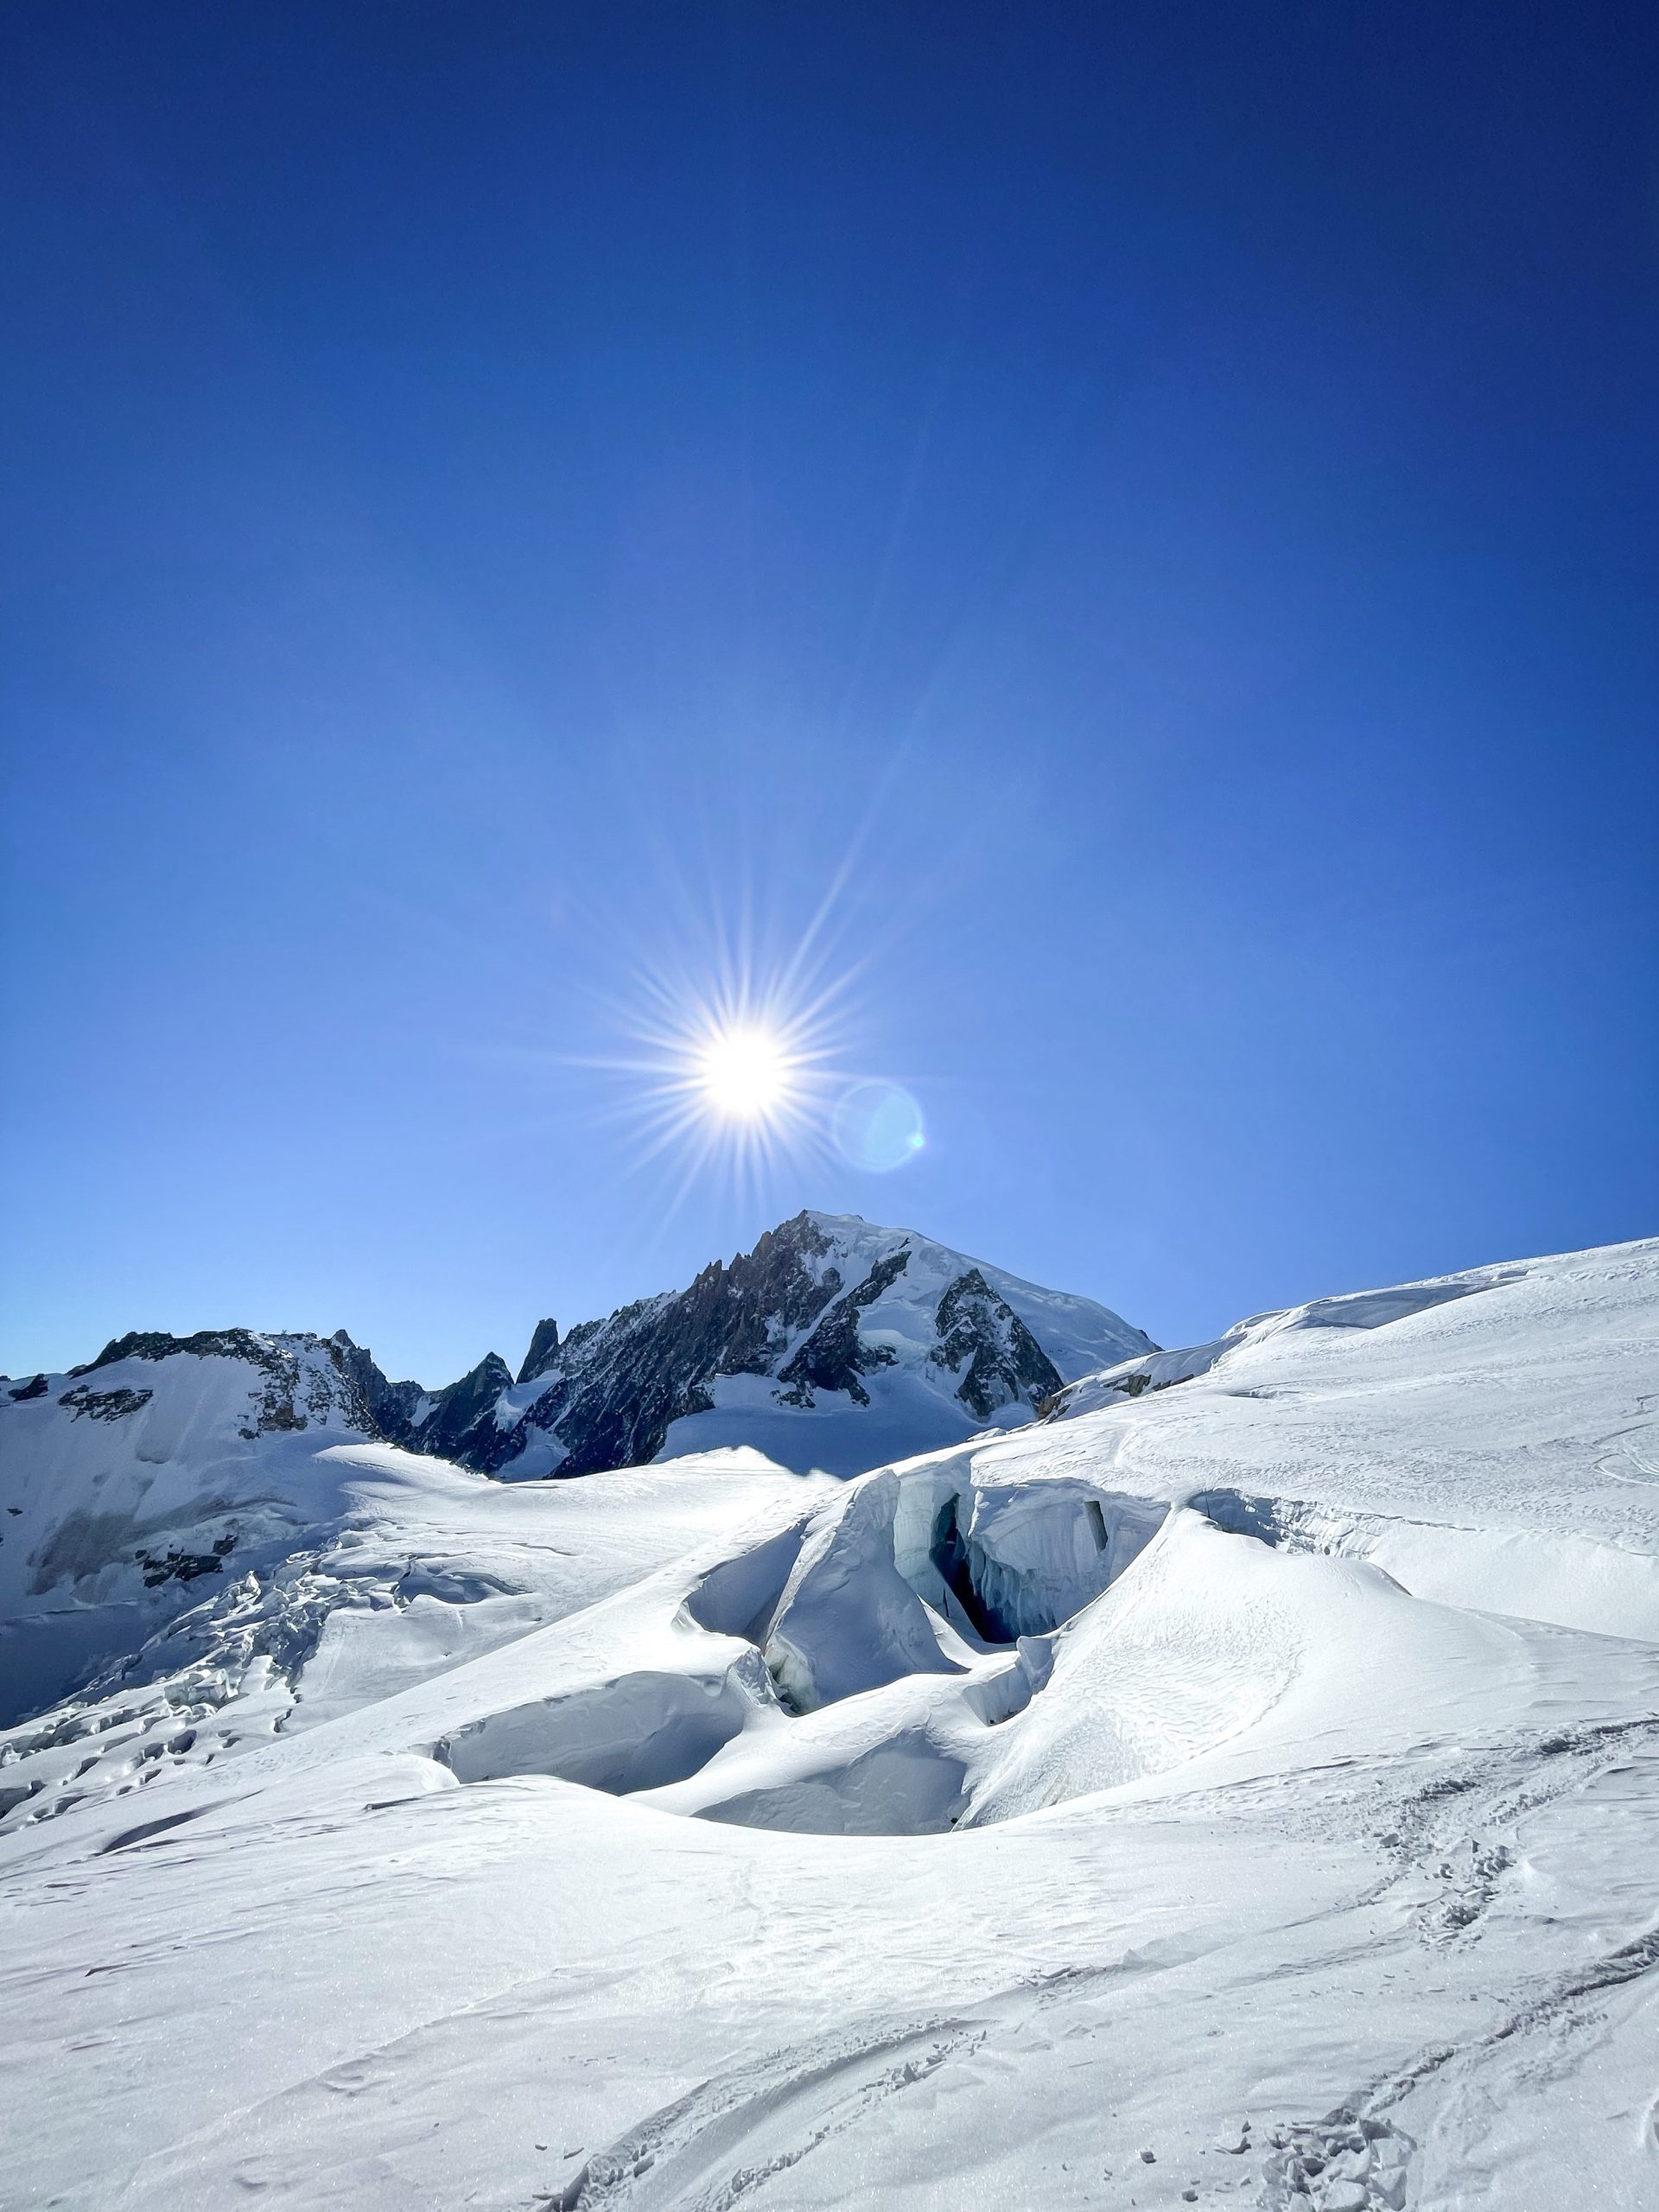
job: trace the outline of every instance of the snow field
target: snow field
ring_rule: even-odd
[[[1659,1249],[1642,1245],[1494,1270],[1258,1319],[1128,1391],[1121,1369],[1075,1393],[1063,1418],[828,1483],[730,1452],[572,1484],[499,1484],[387,1448],[285,1437],[259,1509],[294,1530],[213,1594],[168,1611],[132,1663],[0,1739],[0,1946],[9,2202],[162,2212],[250,2202],[361,2208],[557,2205],[586,2212],[804,2212],[804,2207],[1264,2207],[1281,2212],[1548,2212],[1659,2202]],[[257,1501],[196,1468],[167,1510]],[[118,1579],[92,1605],[138,1602]]]

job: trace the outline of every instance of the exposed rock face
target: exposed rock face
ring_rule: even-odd
[[[954,1281],[940,1300],[935,1319],[941,1344],[931,1356],[936,1364],[957,1372],[966,1366],[956,1393],[966,1407],[982,1418],[1018,1400],[1034,1405],[1063,1386],[1063,1377],[1026,1325],[975,1267]]]
[[[499,1357],[492,1351],[467,1375],[431,1396],[429,1408],[411,1427],[410,1442],[420,1451],[486,1469],[491,1463],[498,1427],[495,1410],[503,1391],[512,1386],[512,1373]]]
[[[865,1343],[858,1332],[858,1318],[907,1267],[909,1249],[902,1247],[879,1262],[853,1292],[833,1306],[779,1372],[779,1379],[790,1387],[780,1395],[783,1402],[810,1407],[813,1389],[845,1392],[861,1406],[870,1402],[859,1377],[877,1367],[895,1364],[896,1355],[887,1346]]]
[[[92,1392],[82,1385],[61,1394],[58,1403],[70,1409],[73,1418],[86,1414],[96,1420],[114,1421],[141,1409],[150,1402],[153,1393],[147,1389],[118,1389],[105,1393]]]
[[[407,1441],[410,1426],[402,1411],[423,1396],[416,1383],[391,1384],[343,1331],[328,1339],[307,1332],[268,1333],[235,1327],[179,1337],[161,1332],[133,1332],[108,1344],[94,1361],[69,1371],[79,1386],[59,1398],[75,1415],[86,1412],[97,1420],[116,1420],[140,1410],[151,1395],[143,1390],[91,1391],[79,1380],[125,1360],[162,1363],[181,1354],[244,1361],[261,1376],[259,1394],[241,1434],[249,1440],[264,1433],[304,1430],[315,1422],[330,1421],[394,1441]]]
[[[828,1260],[832,1243],[804,1213],[760,1238],[752,1253],[706,1267],[685,1291],[638,1301],[601,1321],[577,1325],[560,1344],[550,1322],[538,1327],[524,1370],[525,1380],[543,1380],[546,1386],[515,1421],[475,1438],[466,1463],[499,1472],[524,1452],[534,1433],[557,1439],[559,1474],[576,1475],[648,1461],[660,1449],[673,1421],[714,1408],[709,1386],[718,1376],[774,1374],[800,1334],[842,1291],[841,1274]],[[420,1448],[435,1448],[421,1432]]]
[[[522,1383],[543,1373],[551,1364],[559,1347],[559,1336],[556,1320],[545,1318],[537,1325],[524,1360],[516,1380]]]
[[[69,1370],[77,1378],[130,1357],[157,1362],[183,1352],[200,1357],[219,1356],[242,1358],[276,1372],[282,1363],[284,1339],[235,1326],[230,1329],[198,1332],[183,1338],[164,1332],[135,1331],[111,1341],[94,1360]]]
[[[407,1444],[412,1437],[416,1419],[429,1397],[415,1381],[389,1382],[367,1350],[357,1346],[344,1330],[339,1330],[328,1342],[345,1374],[355,1386],[363,1404],[364,1426],[369,1433],[391,1442]]]

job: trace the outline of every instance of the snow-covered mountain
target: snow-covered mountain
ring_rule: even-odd
[[[751,1253],[709,1266],[687,1289],[645,1299],[561,1335],[555,1319],[539,1322],[517,1377],[494,1351],[458,1381],[438,1389],[389,1379],[349,1335],[267,1334],[239,1327],[181,1338],[134,1332],[68,1376],[0,1380],[0,1405],[47,1401],[106,1423],[119,1421],[156,1396],[159,1365],[175,1357],[235,1358],[249,1368],[250,1408],[235,1408],[249,1440],[320,1421],[516,1480],[585,1474],[741,1442],[760,1446],[782,1465],[847,1474],[890,1457],[1029,1419],[1066,1382],[1155,1349],[1146,1335],[1093,1300],[1045,1289],[908,1230],[874,1226],[855,1217],[804,1212],[762,1236]]]
[[[0,1986],[7,2023],[10,2200],[197,2212],[261,2195],[298,2207],[562,2206],[568,2212],[800,2212],[851,2202],[931,2212],[977,2200],[1055,2208],[1254,2204],[1272,2212],[1643,2211],[1654,2202],[1659,1939],[1659,1243],[1507,1265],[1255,1318],[1206,1347],[1128,1353],[1062,1390],[1042,1418],[831,1481],[732,1447],[575,1481],[512,1481],[368,1438],[375,1384],[340,1339],[270,1338],[120,1360],[25,1393],[0,1419],[39,1426],[26,1497],[7,1446],[0,1609],[100,1623],[83,1686],[0,1732]],[[748,1371],[773,1391],[835,1301],[889,1256],[880,1249]],[[880,1287],[855,1312],[858,1342],[882,1345]]]
[[[183,1338],[139,1333],[116,1341],[93,1363],[68,1374],[0,1384],[0,1722],[60,1697],[91,1669],[137,1651],[164,1623],[230,1581],[275,1573],[302,1542],[305,1531],[338,1511],[338,1484],[325,1456],[329,1445],[360,1442],[379,1432],[348,1340],[229,1330]]]
[[[874,1226],[855,1217],[804,1212],[760,1237],[753,1252],[707,1268],[687,1290],[646,1300],[560,1336],[553,1320],[541,1322],[515,1382],[494,1355],[429,1408],[416,1406],[407,1441],[512,1478],[585,1473],[744,1442],[786,1466],[842,1473],[1029,1417],[1069,1380],[1154,1348],[1144,1334],[1093,1301],[1043,1289],[910,1231]]]
[[[779,1465],[844,1473],[1029,1418],[1072,1377],[1151,1349],[1149,1338],[1090,1300],[1046,1291],[908,1231],[874,1227],[856,1217],[804,1213],[761,1236],[753,1253],[706,1268],[687,1290],[650,1298],[561,1337],[552,1320],[538,1325],[517,1382],[495,1354],[444,1390],[390,1381],[351,1337],[224,1329],[186,1338],[134,1332],[71,1374],[0,1382],[0,1724],[61,1694],[110,1656],[131,1652],[212,1585],[267,1572],[329,1508],[328,1447],[368,1440],[395,1444],[511,1480],[584,1474],[737,1444],[760,1445]]]

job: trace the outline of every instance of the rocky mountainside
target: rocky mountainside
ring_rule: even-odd
[[[1091,1301],[1046,1291],[906,1230],[874,1227],[855,1217],[804,1212],[761,1236],[752,1252],[707,1267],[687,1289],[645,1300],[561,1334],[551,1319],[539,1324],[516,1380],[493,1352],[459,1382],[425,1399],[400,1383],[376,1402],[380,1434],[511,1478],[589,1473],[717,1445],[755,1443],[784,1465],[843,1472],[1026,1418],[1068,1381],[1154,1349],[1143,1333]]]
[[[154,1393],[144,1370],[176,1357],[237,1360],[251,1370],[241,1439],[329,1425],[512,1479],[588,1474],[718,1446],[758,1442],[782,1464],[842,1472],[1028,1418],[1068,1382],[1156,1350],[1145,1334],[1091,1300],[1045,1290],[909,1231],[805,1211],[760,1237],[752,1252],[709,1265],[686,1290],[652,1296],[561,1333],[554,1319],[539,1322],[517,1376],[493,1351],[459,1380],[439,1389],[391,1380],[349,1335],[270,1334],[238,1327],[181,1337],[134,1331],[66,1376],[0,1382],[5,1402],[22,1405],[48,1395],[72,1417],[111,1423],[140,1411]]]

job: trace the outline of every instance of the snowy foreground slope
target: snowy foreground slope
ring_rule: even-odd
[[[0,1736],[1,2202],[81,2208],[355,2207],[995,2207],[1651,2208],[1659,2191],[1659,1244],[1522,1263],[1262,1318],[1194,1352],[1143,1354],[1067,1391],[1052,1419],[836,1483],[729,1450],[579,1481],[508,1484],[331,1428],[331,1405],[238,1497],[237,1573],[179,1576],[177,1545],[155,1550],[147,1599],[101,1596],[97,1495],[79,1510],[103,1674],[78,1695]],[[92,1484],[97,1473],[88,1414],[55,1480]],[[109,1605],[136,1605],[124,1650]],[[158,1431],[153,1483],[176,1478]]]

